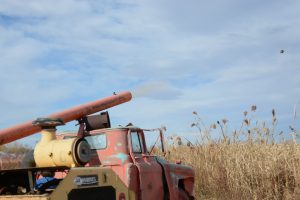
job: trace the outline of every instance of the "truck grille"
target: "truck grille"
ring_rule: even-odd
[[[107,186],[105,187],[99,187],[87,188],[73,189],[68,195],[68,200],[100,200],[98,199],[105,200],[116,200],[116,193],[115,189],[111,186]]]

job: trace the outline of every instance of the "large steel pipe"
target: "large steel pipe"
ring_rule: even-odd
[[[45,117],[50,118],[60,118],[66,123],[75,120],[77,120],[85,116],[107,109],[123,103],[127,102],[131,100],[132,96],[130,92],[121,92],[123,93],[116,94],[108,97],[84,104],[75,107],[59,112],[58,112]],[[8,143],[28,136],[41,131],[41,127],[32,125],[32,120],[19,125],[14,126],[6,129],[0,130],[0,145]]]

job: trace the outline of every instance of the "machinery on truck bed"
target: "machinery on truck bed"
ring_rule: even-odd
[[[144,131],[149,131],[131,125],[123,127],[111,128],[108,113],[104,112],[99,115],[90,115],[131,100],[132,96],[129,91],[118,94],[85,104],[60,112],[15,126],[0,131],[0,145],[5,144],[38,132],[42,133],[41,139],[34,149],[34,154],[35,167],[19,169],[0,170],[0,200],[32,200],[94,200],[98,199],[117,200],[177,200],[194,199],[194,170],[187,166],[169,163],[161,157],[153,155],[147,149]],[[56,135],[56,127],[77,119],[80,125],[77,133]],[[164,152],[162,129],[158,129],[160,133],[161,145]]]

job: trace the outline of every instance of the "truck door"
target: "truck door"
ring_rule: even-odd
[[[148,155],[145,144],[144,140],[144,136],[142,131],[129,131],[130,149],[131,157],[132,155],[134,163],[137,167],[139,172],[139,178],[140,192],[139,197],[143,200],[163,200],[164,198],[163,180],[162,175],[162,167],[158,164],[153,156]]]

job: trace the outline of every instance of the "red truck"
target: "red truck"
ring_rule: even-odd
[[[0,200],[9,199],[33,199],[80,200],[113,199],[126,200],[177,200],[194,199],[194,171],[191,167],[180,164],[173,164],[168,162],[161,157],[154,155],[148,151],[144,131],[150,131],[130,125],[122,127],[111,128],[108,113],[104,112],[99,115],[90,115],[131,100],[132,96],[129,91],[118,94],[85,104],[35,120],[6,129],[0,130],[0,145],[19,139],[38,132],[42,133],[41,141],[36,146],[33,154],[35,163],[34,167],[20,169],[0,170]],[[55,127],[76,119],[80,125],[77,133],[57,134]],[[53,173],[52,181],[46,181],[37,188],[36,186],[43,177],[43,172]],[[163,130],[158,128],[161,141],[161,150],[164,151]]]

